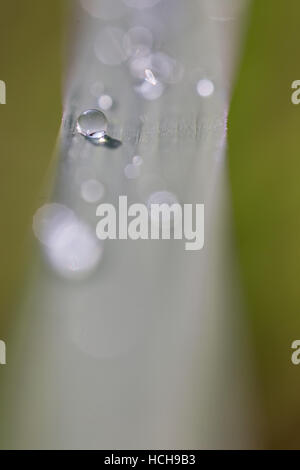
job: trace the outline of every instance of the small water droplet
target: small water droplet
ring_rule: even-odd
[[[101,139],[105,138],[107,131],[108,124],[107,120],[105,116],[101,111],[93,109],[89,109],[91,110],[84,111],[79,117],[76,124],[76,131],[85,137],[94,141],[101,141]]]
[[[154,75],[151,69],[145,69],[145,77],[146,81],[147,81],[154,86],[158,84],[157,80]]]
[[[108,122],[104,114],[100,111],[96,109],[92,109],[84,111],[77,120],[76,127],[77,132],[89,140],[89,142],[96,146],[102,145],[103,146],[111,149],[115,149],[122,145],[122,142],[118,140],[107,135]]]

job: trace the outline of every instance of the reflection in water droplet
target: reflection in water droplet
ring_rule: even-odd
[[[104,111],[106,111],[112,108],[113,102],[113,100],[111,96],[107,95],[101,95],[98,101],[99,107]]]
[[[124,46],[128,56],[135,57],[141,57],[149,55],[151,48],[153,44],[153,37],[151,31],[143,27],[136,26],[131,29],[125,34],[124,39]]]
[[[211,96],[214,92],[214,85],[212,81],[208,79],[201,79],[197,84],[197,91],[200,96],[205,97]]]
[[[89,109],[91,110],[84,111],[79,117],[77,121],[76,128],[77,132],[84,136],[84,137],[88,138],[92,140],[98,141],[106,136],[108,124],[107,120],[105,116],[101,111],[93,109]]]
[[[99,201],[103,198],[105,191],[104,185],[98,181],[93,179],[89,179],[91,180],[84,181],[81,186],[81,195],[84,200],[89,203],[95,203]]]
[[[84,277],[96,267],[102,256],[102,246],[90,228],[76,217],[75,213],[65,206],[58,204],[47,204],[39,209],[34,217],[33,224],[33,230],[38,239],[43,245],[46,256],[53,269],[63,276],[69,278],[80,278]]]
[[[114,27],[107,27],[102,30],[97,37],[95,43],[95,52],[98,59],[103,63],[107,65],[118,65],[127,60],[129,56],[124,46],[124,33],[121,29]]]

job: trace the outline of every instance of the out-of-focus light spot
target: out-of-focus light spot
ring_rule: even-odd
[[[145,99],[151,101],[155,100],[161,97],[164,91],[164,85],[158,81],[156,85],[152,85],[152,84],[146,81],[145,81],[140,85],[135,87],[135,91],[139,94]]]
[[[212,81],[208,79],[202,79],[198,81],[197,86],[197,91],[199,95],[203,97],[207,97],[211,96],[214,92],[214,85]]]
[[[151,65],[151,60],[150,55],[146,57],[134,58],[134,59],[130,61],[130,71],[133,76],[134,77],[142,80],[145,79],[145,71],[146,69],[150,69]]]
[[[184,73],[184,69],[182,65],[177,61],[166,54],[162,52],[157,52],[144,57],[136,58],[130,61],[130,70],[132,75],[137,78],[141,79],[145,79],[149,81],[154,77],[154,79],[163,83],[171,84],[179,82],[183,77]]]
[[[92,83],[91,88],[90,86],[90,91],[93,96],[97,98],[103,93],[104,89],[104,85],[103,83],[98,81],[99,82],[96,82]]]
[[[57,227],[61,227],[64,223],[68,224],[73,222],[75,220],[75,216],[72,210],[63,205],[55,203],[50,203],[52,204],[47,204],[38,209],[33,218],[33,231],[38,240],[45,245],[49,245],[50,241],[53,237],[53,233],[56,231]]]
[[[128,7],[135,8],[139,9],[150,8],[157,4],[160,0],[123,0],[124,2]]]
[[[168,204],[166,205],[178,204],[178,200],[175,194],[172,193],[164,190],[165,191],[159,191],[152,193],[149,197],[147,202],[147,206],[148,208],[153,204]]]
[[[171,74],[171,64],[168,56],[165,54],[161,52],[157,52],[153,54],[152,54],[150,58],[151,62],[151,69],[153,73],[157,76],[160,81],[167,81]]]
[[[122,16],[125,12],[125,6],[122,0],[79,0],[82,6],[91,16],[105,20],[111,20],[116,19]]]
[[[103,110],[106,111],[112,108],[113,102],[113,100],[111,96],[107,95],[101,95],[98,100],[99,107]]]
[[[143,163],[143,159],[139,156],[137,155],[133,157],[132,161],[133,165],[138,166],[142,165]]]
[[[105,193],[105,189],[104,185],[100,182],[96,180],[92,179],[89,180],[85,181],[84,181],[81,186],[81,195],[84,201],[88,202],[89,203],[96,203],[102,199]]]
[[[182,65],[174,59],[162,52],[157,52],[152,54],[150,58],[151,70],[160,81],[167,83],[175,83],[181,80],[183,76],[184,70]]]
[[[128,164],[125,168],[124,170],[125,176],[129,179],[135,179],[139,177],[140,175],[140,166],[132,164]]]
[[[128,56],[135,57],[141,57],[146,56],[150,54],[153,43],[153,37],[151,31],[143,27],[137,26],[130,29],[124,36],[124,47]]]
[[[61,275],[67,278],[83,278],[93,270],[99,262],[102,256],[102,246],[88,226],[79,220],[73,212],[65,206],[58,204],[47,204],[39,209],[34,217],[33,224],[33,229],[36,236],[42,244],[47,258],[53,269]]]
[[[124,33],[121,29],[114,27],[107,27],[102,30],[97,37],[95,43],[95,52],[98,59],[103,63],[107,65],[118,65],[127,60],[129,56],[124,46]]]

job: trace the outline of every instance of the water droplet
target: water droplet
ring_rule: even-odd
[[[76,128],[77,132],[87,138],[98,142],[105,138],[107,131],[108,124],[107,120],[105,116],[101,111],[93,109],[89,109],[91,110],[84,111],[79,117],[77,121]]]
[[[100,111],[96,109],[90,109],[82,113],[77,120],[76,127],[77,132],[89,140],[92,144],[97,146],[100,145],[113,149],[118,148],[122,143],[118,140],[111,137],[107,134],[108,123],[106,118],[104,114]]]
[[[145,69],[145,77],[146,81],[147,81],[154,86],[158,83],[157,80],[154,75],[151,69]]]

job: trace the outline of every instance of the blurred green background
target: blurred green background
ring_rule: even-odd
[[[26,263],[26,257],[29,253],[27,246],[28,240],[26,235],[32,222],[32,215],[41,197],[45,176],[52,157],[61,119],[62,42],[62,29],[63,25],[62,12],[63,0],[44,1],[38,0],[0,0],[0,79],[6,82],[7,90],[7,105],[0,105],[1,178],[0,191],[0,210],[2,223],[0,253],[1,264],[0,275],[1,294],[0,299],[0,323],[1,339],[5,338],[14,304],[18,301],[18,294]]]
[[[249,14],[249,26],[239,68],[229,118],[229,148],[228,157],[236,239],[239,257],[241,278],[251,326],[252,349],[256,362],[258,392],[264,426],[264,448],[300,448],[300,368],[291,363],[291,344],[294,339],[300,339],[300,219],[298,211],[300,204],[300,156],[298,138],[298,129],[300,122],[300,107],[291,103],[291,83],[300,77],[300,62],[298,58],[300,3],[296,0],[252,0]],[[0,79],[7,83],[7,104],[0,106],[1,184],[0,208],[2,224],[0,251],[1,266],[0,325],[0,336],[3,340],[12,322],[11,313],[24,283],[28,252],[27,234],[34,210],[39,205],[44,181],[52,156],[61,119],[62,37],[62,0],[0,0],[0,60]]]
[[[299,34],[300,2],[296,0],[285,2],[278,0],[253,0],[251,7],[248,34],[242,56],[229,117],[229,165],[236,234],[242,278],[252,329],[253,348],[258,369],[262,409],[266,426],[265,433],[267,447],[300,448],[300,368],[291,363],[291,342],[300,338],[300,219],[299,213],[300,201],[299,173],[300,169],[299,128],[300,124],[300,107],[291,103],[291,83],[300,77],[299,44]]]

